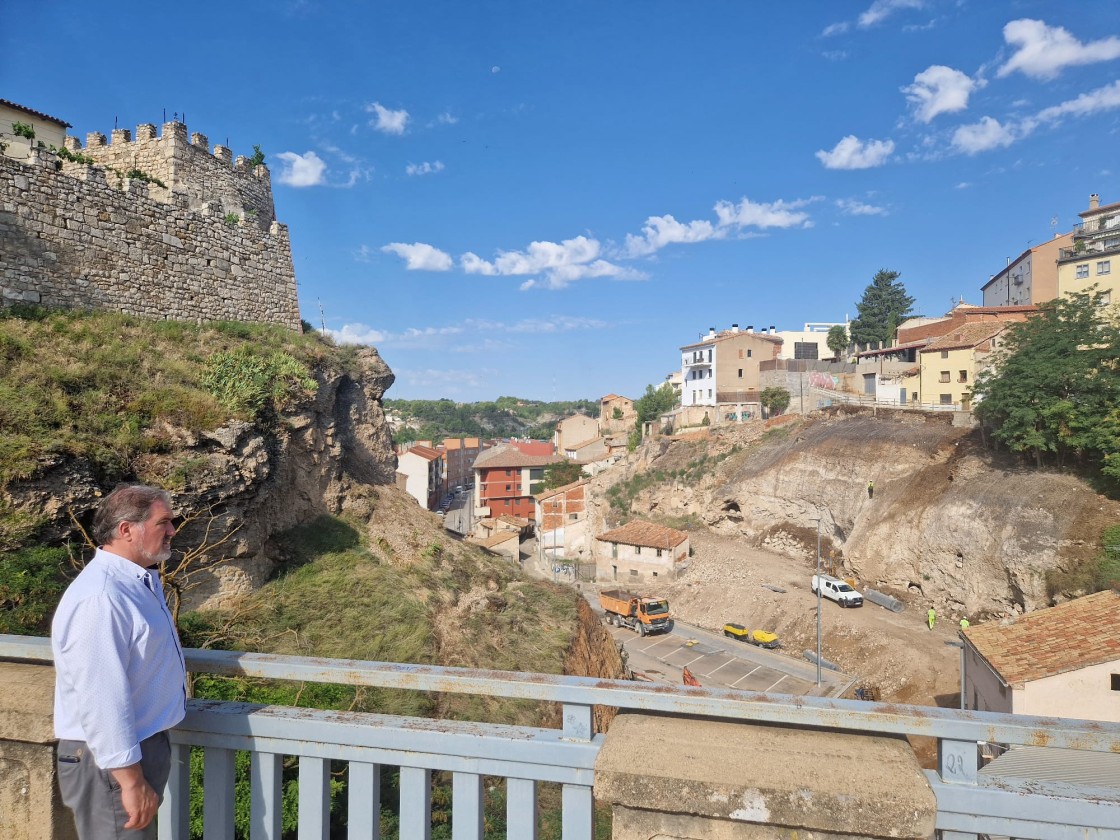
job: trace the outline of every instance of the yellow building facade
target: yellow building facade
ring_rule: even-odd
[[[960,329],[933,342],[920,352],[919,389],[919,401],[924,405],[949,408],[965,411],[972,410],[971,391],[979,374],[991,364],[993,351],[998,347],[999,337],[1008,327],[1007,323],[997,324],[989,323],[964,324]],[[912,391],[913,376],[908,379]]]
[[[1089,209],[1079,214],[1083,221],[1075,228],[1073,246],[1060,250],[1058,262],[1058,293],[1064,296],[1086,292],[1093,288],[1104,296],[1100,302],[1105,305],[1120,303],[1120,203],[1101,206],[1097,194],[1090,196]]]

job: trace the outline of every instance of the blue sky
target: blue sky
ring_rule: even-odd
[[[278,219],[290,225],[303,318],[345,340],[374,344],[398,376],[387,397],[477,400],[513,395],[545,400],[640,394],[680,363],[677,349],[711,326],[800,327],[806,321],[843,321],[878,268],[897,269],[922,314],[942,314],[956,298],[979,303],[981,286],[1014,255],[1072,226],[1094,192],[1106,203],[1120,201],[1120,3],[875,0],[786,3],[479,0],[343,3],[298,0],[210,5],[46,0],[6,5],[0,37],[0,96],[66,119],[77,136],[184,115],[188,128],[245,155],[260,143],[272,172]]]

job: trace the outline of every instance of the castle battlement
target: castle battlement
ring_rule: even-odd
[[[233,156],[232,150],[223,145],[214,145],[212,152],[207,135],[197,132],[188,133],[186,124],[178,121],[163,123],[159,135],[153,123],[137,125],[134,137],[129,129],[114,129],[108,139],[102,132],[88,132],[84,149],[79,138],[67,136],[64,147],[72,153],[81,153],[94,160],[97,165],[126,173],[135,169],[166,185],[169,195],[186,195],[188,207],[199,210],[204,203],[220,202],[223,215],[235,215],[245,218],[255,218],[264,228],[276,220],[269,169],[263,165],[252,166],[247,156]],[[153,189],[152,196],[160,197]]]

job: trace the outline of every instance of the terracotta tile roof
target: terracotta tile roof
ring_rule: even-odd
[[[967,640],[1007,683],[1020,688],[1027,682],[1111,661],[1120,661],[1120,593],[1110,590],[1074,600],[1058,606],[1027,613],[1011,624],[987,623],[969,627],[963,631]]]
[[[779,336],[761,332],[748,332],[744,330],[733,332],[729,330],[725,330],[717,333],[714,337],[704,337],[700,341],[680,347],[680,351],[704,347],[729,339],[747,337],[762,339],[777,344],[784,344],[784,339]]]
[[[27,107],[6,99],[0,99],[0,104],[50,121],[67,128],[72,127],[70,123],[36,110]]]
[[[485,548],[491,549],[504,543],[511,541],[520,541],[517,532],[511,531],[498,531],[490,536],[482,539],[474,539],[473,542]]]
[[[962,324],[948,333],[922,348],[920,352],[924,354],[936,351],[975,347],[992,338],[1008,328],[1009,324],[1004,322],[981,322],[977,323]]]
[[[498,446],[479,454],[473,465],[475,469],[510,468],[545,466],[564,460],[555,455],[526,455],[511,446]]]
[[[415,445],[406,450],[405,454],[411,453],[430,461],[440,458],[444,454],[434,449],[420,445]]]
[[[578,443],[565,446],[565,450],[578,450],[603,440],[603,437],[599,436],[583,441]]]
[[[857,357],[865,357],[880,355],[887,355],[909,349],[923,347],[931,340],[927,338],[919,340],[897,344],[891,347],[874,350],[862,351],[856,354]]]
[[[601,398],[601,403],[606,401],[620,398],[618,394],[611,393]]]
[[[621,527],[597,536],[597,540],[637,546],[660,548],[670,548],[675,547],[688,539],[688,534],[662,525],[640,520],[634,520]]]
[[[518,517],[510,514],[503,514],[498,517],[498,522],[517,527],[519,529],[523,529],[529,526],[530,522],[527,518]]]
[[[539,501],[543,501],[554,496],[564,493],[575,488],[589,483],[589,479],[584,478],[562,486],[544,491],[535,495],[534,498]]]

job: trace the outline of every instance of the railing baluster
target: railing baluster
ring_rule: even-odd
[[[158,840],[189,840],[190,755],[192,750],[188,744],[171,743],[171,763],[169,779],[165,791],[165,796],[158,813]]]
[[[234,840],[234,825],[235,751],[228,749],[205,747],[204,752],[203,797],[203,830],[206,840]]]
[[[329,760],[310,756],[301,756],[299,760],[298,833],[299,840],[328,840],[329,835],[330,796],[329,785]]]
[[[973,741],[956,741],[945,739],[938,739],[938,769],[940,777],[944,782],[975,786],[978,780],[979,759],[977,743]],[[977,835],[963,832],[941,830],[939,840],[977,840]]]
[[[282,828],[282,780],[283,756],[277,754],[264,752],[255,752],[252,756],[250,787],[251,793],[250,840],[280,840]]]
[[[402,767],[400,769],[400,836],[412,840],[431,840],[431,773],[427,768]]]
[[[483,804],[484,798],[482,777],[476,773],[453,773],[452,788],[452,840],[480,840],[483,836]]]
[[[537,783],[533,780],[509,778],[506,781],[506,790],[507,806],[506,810],[507,838],[519,840],[536,840],[538,835],[537,826]]]
[[[594,832],[594,815],[592,791],[590,787],[571,785],[562,786],[562,840],[591,840]],[[591,705],[565,703],[563,707],[563,731],[566,739],[586,741],[593,737],[593,709]]]
[[[348,778],[348,840],[380,840],[380,765],[351,761],[349,765]]]

